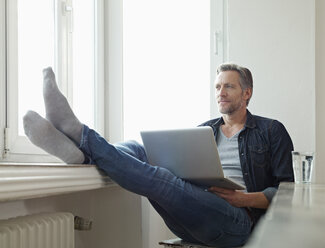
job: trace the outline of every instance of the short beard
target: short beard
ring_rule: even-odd
[[[229,106],[229,108],[222,110],[223,109],[219,109],[219,111],[221,114],[225,114],[230,115],[237,111],[238,110],[243,106],[243,102],[242,102],[237,105],[233,105]]]

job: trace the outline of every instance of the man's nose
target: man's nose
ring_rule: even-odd
[[[227,92],[226,93],[225,87],[221,86],[219,90],[217,90],[217,96],[225,96]]]

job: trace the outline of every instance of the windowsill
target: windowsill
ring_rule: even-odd
[[[99,171],[95,165],[71,165],[52,163],[0,163],[0,202],[43,197],[54,195],[82,191],[100,188],[112,185],[116,185],[110,178]]]

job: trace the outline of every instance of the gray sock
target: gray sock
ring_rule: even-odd
[[[85,158],[84,155],[71,140],[58,130],[47,120],[42,117],[37,113],[33,111],[28,111],[23,119],[24,123],[24,127],[25,133],[32,143],[41,148],[50,154],[54,155],[60,159],[64,162],[70,164],[82,164]]]
[[[43,70],[43,75],[44,79],[43,84],[43,94],[45,105],[46,114],[46,118],[52,123],[55,128],[62,132],[74,141],[79,145],[81,140],[82,130],[82,124],[77,118],[70,107],[68,102],[64,95],[60,91],[56,83],[55,76],[53,71],[51,67],[50,67]]]

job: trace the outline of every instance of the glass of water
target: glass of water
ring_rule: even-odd
[[[295,180],[296,183],[310,183],[312,178],[312,174],[314,161],[314,152],[305,152],[293,151],[292,154],[293,164],[293,168]]]

